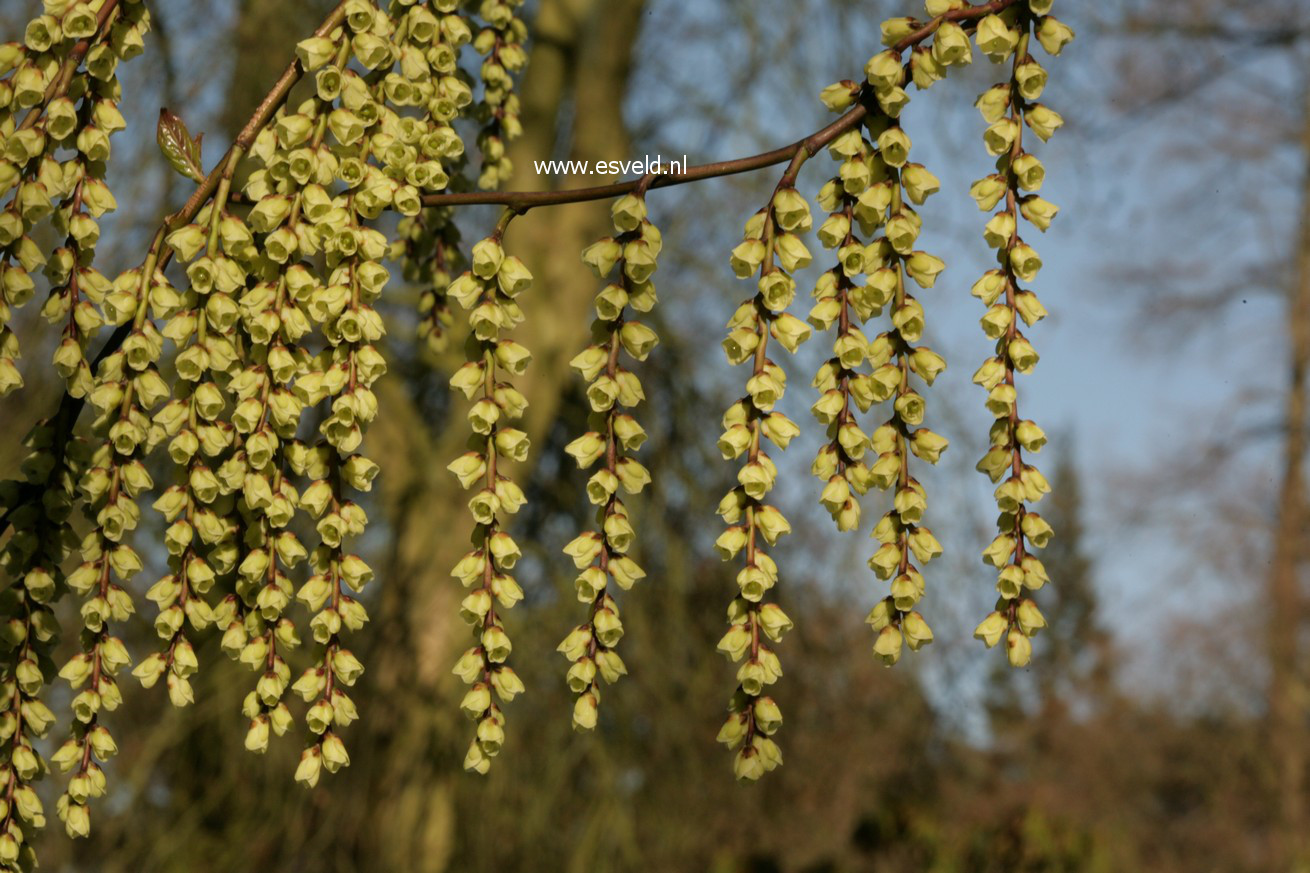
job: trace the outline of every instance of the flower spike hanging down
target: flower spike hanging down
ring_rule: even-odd
[[[782,763],[782,752],[772,737],[782,722],[781,710],[765,690],[782,676],[780,660],[768,643],[778,643],[793,623],[777,604],[764,602],[765,596],[778,580],[777,565],[762,546],[773,545],[792,528],[778,508],[764,502],[776,479],[777,469],[762,445],[765,438],[784,450],[799,430],[793,421],[775,409],[785,390],[785,373],[766,355],[770,338],[792,352],[810,336],[810,327],[784,311],[796,295],[792,272],[807,265],[812,257],[798,234],[809,230],[812,223],[808,203],[792,186],[805,154],[800,151],[775,190],[771,203],[747,222],[744,241],[732,251],[731,265],[738,278],[749,279],[758,271],[755,295],[741,304],[729,321],[730,332],[722,344],[730,364],[752,363],[745,396],[725,412],[719,446],[725,461],[746,457],[738,472],[738,485],[721,500],[718,512],[729,526],[718,538],[715,545],[724,561],[743,555],[744,565],[737,575],[739,592],[728,607],[729,630],[718,643],[718,650],[740,666],[737,672],[738,685],[729,702],[730,713],[717,738],[735,752],[734,771],[739,780],[756,780]]]
[[[461,16],[415,4],[392,5],[386,13],[370,0],[349,0],[339,8],[339,26],[326,25],[296,47],[301,67],[314,78],[314,95],[296,107],[285,107],[253,138],[252,155],[264,166],[251,174],[245,192],[254,203],[245,237],[257,239],[257,276],[241,300],[242,335],[256,364],[231,381],[237,404],[231,420],[246,442],[240,456],[247,469],[239,525],[243,548],[235,590],[216,611],[225,631],[224,648],[260,674],[242,709],[249,720],[246,748],[262,753],[272,734],[284,733],[292,722],[283,698],[289,689],[304,699],[310,739],[295,776],[307,786],[350,762],[340,730],[359,717],[348,691],[364,669],[344,640],[369,620],[359,593],[374,577],[363,557],[347,546],[363,533],[368,518],[350,492],[369,492],[379,465],[359,451],[364,433],[379,411],[372,385],[387,369],[378,346],[386,330],[376,305],[391,277],[383,258],[409,254],[415,225],[423,241],[427,225],[445,237],[440,208],[428,210],[423,225],[421,194],[444,189],[465,148],[449,122],[468,101],[465,85],[453,74],[456,52],[469,36]],[[289,687],[284,653],[300,645],[299,633],[285,612],[292,592],[314,614],[308,626],[318,648],[314,664]],[[287,526],[298,508],[316,520],[319,544],[308,553],[310,576],[297,591],[286,575],[307,553]],[[371,224],[388,208],[410,223],[394,246]],[[304,410],[319,405],[319,438],[308,444],[294,439]],[[314,355],[300,342],[308,334],[322,339]],[[289,482],[292,474],[309,480],[301,493]],[[440,320],[444,308],[434,298],[431,315]]]
[[[430,208],[400,223],[398,230],[403,242],[403,262],[405,279],[422,287],[418,310],[419,318],[417,334],[431,354],[435,355],[446,350],[450,337],[449,331],[454,322],[448,291],[455,272],[463,266],[459,235],[449,208]]]
[[[296,595],[314,613],[309,629],[319,647],[315,662],[291,687],[309,706],[305,719],[311,735],[296,772],[296,779],[312,787],[324,768],[331,773],[351,763],[343,741],[336,730],[357,718],[354,705],[344,689],[355,684],[365,668],[344,643],[344,632],[358,631],[369,620],[364,605],[356,596],[374,577],[371,568],[346,545],[363,534],[368,520],[364,509],[349,496],[349,491],[369,491],[374,463],[359,453],[364,431],[377,415],[379,403],[371,388],[387,367],[375,345],[385,334],[383,322],[374,306],[390,277],[381,261],[388,247],[385,236],[364,224],[372,208],[364,199],[365,189],[350,192],[340,213],[341,226],[322,228],[327,270],[326,283],[304,289],[310,321],[317,322],[328,346],[309,362],[296,383],[305,404],[325,407],[314,446],[297,445],[289,449],[288,466],[313,481],[300,495],[300,506],[315,518],[319,543],[308,556],[312,574]],[[271,704],[274,694],[260,694],[262,704]]]
[[[657,299],[652,279],[662,242],[658,229],[648,220],[643,189],[614,201],[611,212],[616,235],[589,245],[582,256],[600,279],[609,279],[617,267],[617,278],[598,291],[595,300],[596,319],[592,326],[593,343],[570,362],[589,384],[586,394],[591,410],[588,432],[570,443],[566,450],[583,470],[601,462],[603,466],[587,480],[587,497],[597,508],[597,530],[582,533],[565,547],[580,572],[575,582],[578,600],[588,605],[588,621],[576,627],[557,648],[572,662],[567,678],[570,689],[577,695],[573,712],[574,729],[594,729],[601,693],[598,678],[612,684],[627,670],[615,648],[624,631],[609,581],[626,590],[646,574],[628,554],[635,534],[619,491],[638,495],[651,480],[648,470],[628,454],[636,451],[647,438],[644,429],[628,411],[645,400],[639,377],[619,364],[621,353],[643,362],[659,340],[653,330],[627,315],[628,309],[640,313],[650,312]]]
[[[251,173],[246,189],[252,196],[288,198],[285,222],[273,225],[260,217],[254,229],[234,216],[225,216],[221,237],[230,257],[248,260],[253,272],[239,302],[238,334],[251,362],[228,382],[234,406],[231,416],[237,443],[230,463],[243,470],[237,527],[240,550],[232,589],[213,610],[225,652],[258,675],[253,688],[244,698],[241,712],[249,720],[244,747],[257,754],[267,751],[271,737],[284,735],[295,721],[286,702],[292,676],[285,655],[302,644],[300,634],[288,612],[293,598],[319,613],[310,624],[317,643],[326,642],[325,632],[342,620],[358,628],[364,613],[335,583],[343,579],[356,590],[372,575],[357,555],[345,555],[338,563],[334,580],[330,558],[325,572],[322,545],[314,551],[314,572],[298,593],[288,573],[310,555],[289,526],[299,509],[318,519],[341,494],[340,481],[354,490],[368,491],[377,466],[360,453],[337,459],[340,474],[333,479],[330,445],[308,446],[295,440],[305,409],[327,398],[326,381],[339,379],[331,368],[299,354],[299,341],[317,326],[340,348],[342,338],[380,340],[382,327],[367,302],[371,292],[345,294],[300,256],[329,249],[331,264],[340,266],[338,231],[348,230],[346,206],[355,207],[356,198],[343,198],[332,211],[323,183],[330,183],[327,138],[343,128],[326,123],[344,79],[351,46],[346,27],[328,36],[301,41],[297,51],[307,68],[315,71],[316,94],[291,118],[284,112],[257,137],[253,155],[264,167]],[[345,677],[331,676],[331,690],[320,698],[317,667],[311,680],[302,676],[294,688],[312,704],[306,722],[315,737],[357,718],[354,704],[341,688]],[[354,349],[357,384],[368,370],[368,351]],[[287,179],[277,191],[268,189],[268,176],[285,166]],[[337,423],[333,433],[348,446],[358,435]],[[302,776],[316,776],[313,761],[324,762],[310,751]],[[291,483],[293,472],[311,480],[303,494]],[[371,406],[367,385],[355,395]],[[302,140],[303,118],[316,119]],[[385,278],[375,270],[362,268],[360,275]],[[361,237],[369,249],[376,248],[376,237]],[[343,148],[342,157],[356,157]],[[331,611],[322,607],[331,598]]]
[[[872,377],[862,369],[869,351],[869,341],[859,326],[880,314],[890,298],[882,299],[873,285],[856,283],[865,270],[864,245],[857,235],[872,224],[859,200],[875,182],[870,163],[878,160],[869,141],[856,129],[837,138],[829,147],[830,155],[841,163],[840,174],[823,185],[817,201],[829,214],[816,233],[823,247],[837,251],[837,265],[820,275],[811,294],[816,301],[807,318],[816,331],[835,331],[831,356],[820,368],[811,383],[821,394],[810,410],[815,419],[826,428],[827,443],[818,451],[810,471],[825,484],[819,499],[841,532],[859,529],[861,511],[858,499],[872,484],[865,458],[870,440],[857,423],[854,408],[867,413],[876,399]],[[846,94],[853,85],[839,83],[833,87]]]
[[[975,372],[973,380],[988,392],[986,407],[997,418],[991,429],[991,447],[976,467],[997,484],[998,534],[983,552],[983,560],[998,570],[996,607],[976,628],[974,635],[990,648],[1004,640],[1009,664],[1020,668],[1030,663],[1033,638],[1047,623],[1029,592],[1035,592],[1048,581],[1046,569],[1031,550],[1044,548],[1053,534],[1050,525],[1027,505],[1041,500],[1051,490],[1040,470],[1024,461],[1023,452],[1038,452],[1047,441],[1041,427],[1019,415],[1015,373],[1030,374],[1039,356],[1020,328],[1019,321],[1030,327],[1047,315],[1036,295],[1020,285],[1035,278],[1042,265],[1041,258],[1020,236],[1020,217],[1044,233],[1059,209],[1038,195],[1046,174],[1041,161],[1024,149],[1024,126],[1045,141],[1064,123],[1058,114],[1038,102],[1046,82],[1046,71],[1029,52],[1033,36],[1053,56],[1072,38],[1072,31],[1049,14],[1050,1],[1034,0],[981,20],[976,36],[979,47],[995,63],[1011,58],[1011,80],[986,90],[975,104],[989,125],[984,134],[985,147],[996,159],[997,172],[975,182],[970,192],[984,213],[1001,206],[984,227],[985,242],[997,250],[998,267],[987,272],[974,284],[972,293],[989,307],[980,324],[988,337],[996,341],[996,353]]]
[[[114,284],[120,289],[134,288],[135,309],[125,305],[118,311],[127,316],[132,329],[120,350],[105,357],[97,371],[91,402],[100,412],[93,429],[100,441],[79,484],[97,526],[82,540],[82,564],[67,577],[70,589],[85,598],[82,608],[82,652],[68,661],[59,673],[78,692],[71,701],[74,715],[72,737],[53,755],[52,762],[73,775],[56,808],[70,835],[85,836],[91,827],[87,801],[105,793],[105,774],[98,764],[117,750],[100,721],[100,712],[115,710],[123,698],[114,676],[130,661],[123,642],[109,633],[109,621],[125,622],[135,610],[129,593],[123,585],[142,569],[143,561],[125,539],[140,521],[139,499],[153,485],[141,459],[162,437],[145,413],[168,394],[156,366],[164,341],[147,316],[149,297],[169,298],[173,293],[162,272],[155,269],[159,250],[155,248],[142,269],[127,272]]]
[[[910,473],[910,454],[935,464],[948,441],[923,426],[925,399],[910,384],[911,373],[929,386],[946,367],[945,358],[918,342],[924,329],[924,308],[906,289],[906,276],[930,288],[945,265],[940,259],[914,248],[922,222],[911,204],[920,205],[941,186],[936,177],[920,164],[909,162],[910,141],[898,119],[910,99],[904,88],[911,80],[922,90],[945,76],[948,65],[968,62],[968,57],[917,47],[909,62],[902,62],[899,31],[884,40],[893,47],[871,58],[865,69],[867,83],[837,82],[820,95],[835,110],[861,99],[869,109],[861,129],[846,132],[828,146],[833,158],[841,162],[840,172],[820,190],[820,205],[831,213],[818,232],[823,243],[838,252],[838,265],[818,280],[810,322],[823,331],[839,325],[833,356],[816,375],[815,386],[823,393],[811,411],[829,427],[829,443],[817,456],[811,471],[827,483],[821,499],[842,530],[858,527],[859,508],[852,493],[862,494],[872,485],[895,492],[894,506],[872,530],[882,545],[868,564],[879,578],[892,580],[892,593],[875,606],[868,620],[878,634],[873,652],[886,665],[896,664],[907,641],[913,650],[932,641],[932,629],[914,608],[924,593],[924,579],[910,557],[924,564],[942,551],[931,531],[920,524],[926,505],[926,493]],[[851,400],[862,412],[890,400],[892,417],[868,436],[855,423]],[[854,325],[878,316],[889,307],[891,329],[870,340]],[[946,19],[935,19],[927,28],[939,41],[953,39],[959,26]],[[865,246],[855,231],[866,237],[882,232]],[[854,282],[861,274],[868,277],[863,285]],[[867,360],[870,372],[858,372]]]
[[[23,442],[30,450],[22,465],[24,496],[5,495],[5,504],[12,507],[16,533],[0,550],[0,567],[17,582],[0,595],[7,619],[0,627],[0,687],[4,688],[1,759],[5,761],[0,788],[11,798],[0,825],[0,860],[9,865],[17,859],[30,868],[32,835],[46,822],[44,806],[33,784],[48,766],[33,742],[47,735],[56,717],[41,699],[54,672],[52,658],[58,627],[51,605],[68,581],[60,566],[79,544],[69,520],[77,483],[86,466],[86,444],[79,442],[61,447],[57,443],[70,437],[61,421],[38,422]],[[116,745],[104,725],[92,728],[92,751],[98,760],[104,761],[116,752]]]
[[[465,489],[477,489],[468,504],[475,523],[472,539],[473,547],[451,571],[470,592],[461,603],[460,617],[471,626],[477,643],[460,657],[452,671],[470,686],[460,706],[478,726],[463,763],[465,769],[485,774],[504,742],[504,715],[495,698],[507,703],[523,690],[523,682],[506,662],[513,648],[497,608],[508,610],[524,597],[518,582],[509,574],[521,556],[520,547],[503,528],[503,516],[516,514],[526,501],[522,489],[503,472],[505,462],[524,462],[529,449],[528,435],[509,424],[522,416],[527,404],[522,394],[498,375],[522,376],[532,357],[523,346],[503,336],[524,320],[517,298],[531,285],[532,275],[518,257],[505,254],[500,241],[514,213],[507,210],[494,234],[473,246],[471,269],[451,283],[449,294],[467,312],[471,332],[466,342],[466,361],[450,381],[472,404],[466,416],[471,430],[467,452],[447,466]]]
[[[937,179],[921,165],[909,162],[911,142],[897,119],[889,114],[874,118],[868,127],[878,151],[869,158],[878,181],[861,191],[854,211],[865,227],[881,227],[881,234],[863,252],[871,299],[890,308],[891,329],[871,341],[866,352],[872,371],[870,385],[873,402],[891,402],[891,417],[873,432],[868,446],[876,457],[869,469],[870,481],[881,490],[893,490],[893,507],[876,524],[871,535],[881,544],[868,564],[878,578],[891,581],[891,593],[875,605],[867,620],[877,634],[873,653],[887,666],[897,663],[906,644],[914,651],[933,641],[932,630],[916,608],[925,591],[924,578],[912,559],[924,564],[941,554],[942,548],[930,530],[921,524],[927,505],[926,491],[911,473],[911,454],[929,463],[936,463],[948,441],[924,426],[925,398],[911,385],[911,374],[930,386],[947,365],[943,357],[919,343],[925,327],[924,307],[907,291],[907,278],[924,288],[932,288],[945,263],[935,256],[915,248],[922,221],[910,203],[921,204],[940,187]],[[869,63],[871,87],[882,88],[873,74],[879,56]]]
[[[160,607],[154,626],[165,646],[142,661],[133,673],[149,688],[163,676],[171,703],[180,707],[194,702],[190,678],[200,667],[186,625],[198,634],[214,624],[214,613],[206,597],[218,577],[234,568],[238,549],[234,536],[235,494],[244,482],[244,470],[239,456],[230,455],[234,430],[222,416],[228,403],[219,382],[236,360],[235,331],[238,310],[232,296],[245,285],[246,267],[220,249],[220,232],[231,183],[229,176],[213,206],[205,211],[202,223],[183,226],[166,238],[181,262],[187,264],[188,289],[170,302],[163,334],[181,349],[175,360],[180,385],[176,395],[155,418],[160,438],[171,437],[166,449],[178,471],[179,482],[165,490],[154,506],[169,523],[165,535],[170,571],[150,588],[146,596]]]
[[[524,0],[484,0],[478,6],[478,15],[486,24],[472,39],[472,46],[481,55],[486,56],[477,73],[482,85],[481,98],[474,111],[475,118],[483,125],[477,137],[483,161],[477,183],[480,188],[492,190],[511,177],[513,166],[506,154],[506,144],[521,134],[519,98],[514,92],[514,74],[526,67],[528,56],[523,44],[527,37],[527,26],[518,14]],[[452,12],[457,4],[454,0],[440,0],[439,5]],[[460,98],[466,101],[473,95],[470,91]]]

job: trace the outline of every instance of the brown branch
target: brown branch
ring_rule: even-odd
[[[428,195],[422,198],[424,206],[502,205],[521,213],[535,207],[608,199],[648,188],[668,187],[751,171],[812,156],[838,136],[856,126],[866,117],[868,109],[862,102],[822,129],[792,144],[753,156],[693,166],[677,174],[660,174],[651,182],[644,178],[608,185],[550,191],[466,192]],[[1020,0],[992,0],[988,3],[951,10],[920,26],[894,45],[891,49],[898,53],[921,43],[935,32],[944,21],[973,21],[1015,5]],[[797,165],[788,169],[788,176],[793,182]]]
[[[180,210],[167,218],[165,224],[173,228],[190,221],[217,189],[221,177],[234,149],[239,148],[243,151],[248,151],[255,139],[277,110],[286,100],[292,87],[301,79],[305,72],[298,58],[291,62],[261,102],[237,136],[233,144]],[[326,36],[344,21],[346,0],[342,0],[315,31],[313,36],[320,37]]]
[[[864,105],[857,105],[828,126],[810,136],[789,145],[749,157],[694,166],[676,174],[658,174],[646,184],[646,188],[668,187],[756,170],[790,161],[802,150],[811,156],[838,136],[858,124],[868,114]],[[643,177],[629,182],[583,188],[535,192],[514,191],[508,192],[491,191],[428,195],[422,199],[425,206],[447,206],[489,204],[500,204],[521,213],[535,207],[608,199],[634,192],[647,180]]]
[[[972,21],[1003,10],[1015,4],[1019,0],[991,0],[991,2],[950,10],[936,17],[912,32],[892,47],[893,51],[902,52],[907,48],[917,45],[937,30],[942,22],[949,21]]]

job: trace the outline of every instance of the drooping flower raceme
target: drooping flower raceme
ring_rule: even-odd
[[[405,280],[421,287],[418,310],[420,318],[416,332],[432,356],[448,348],[454,317],[450,304],[448,290],[453,277],[463,265],[459,235],[449,208],[426,209],[418,215],[404,220],[398,229],[400,233]]]
[[[925,564],[941,553],[941,547],[929,528],[922,526],[928,495],[911,472],[911,455],[929,463],[936,463],[948,441],[923,425],[927,404],[913,383],[912,376],[929,386],[946,366],[944,358],[920,343],[925,327],[924,307],[909,291],[909,282],[931,289],[945,265],[939,258],[915,247],[921,222],[911,203],[920,204],[939,187],[936,178],[923,167],[908,161],[911,141],[896,119],[885,118],[870,131],[876,134],[877,153],[876,166],[886,175],[865,193],[868,216],[881,226],[881,233],[864,251],[865,266],[877,300],[886,299],[892,328],[872,339],[868,351],[874,401],[891,403],[891,416],[871,434],[870,480],[877,488],[893,492],[893,507],[874,525],[873,536],[880,544],[868,564],[878,578],[891,581],[891,593],[876,605],[867,619],[877,634],[873,652],[887,666],[898,662],[905,644],[915,651],[934,639],[928,623],[916,608],[926,589],[923,577],[914,561]]]
[[[514,91],[513,75],[526,67],[528,57],[523,45],[527,37],[527,28],[519,13],[524,0],[483,0],[473,5],[484,25],[473,38],[472,46],[484,58],[478,70],[482,96],[473,115],[483,125],[476,139],[483,159],[477,182],[480,188],[493,189],[509,179],[513,169],[512,163],[505,153],[506,145],[521,134],[519,98]],[[444,0],[443,5],[455,8],[455,0]]]
[[[859,202],[875,181],[869,162],[880,160],[860,130],[847,131],[828,146],[831,156],[841,162],[840,173],[823,185],[817,201],[829,214],[816,231],[822,246],[836,252],[837,264],[819,276],[811,295],[816,299],[807,319],[816,331],[833,332],[832,355],[820,368],[812,382],[820,396],[811,407],[812,416],[826,428],[827,442],[821,447],[811,466],[811,472],[824,483],[819,499],[841,532],[859,529],[861,514],[859,499],[871,486],[870,472],[865,460],[870,440],[856,420],[856,411],[867,413],[877,398],[871,375],[864,370],[870,344],[860,325],[880,314],[891,296],[881,297],[875,286],[857,281],[865,274],[864,245],[858,235],[882,222],[882,212],[873,213]],[[842,95],[849,95],[853,84],[835,86]]]
[[[0,595],[0,607],[7,618],[0,628],[4,656],[0,664],[0,680],[4,697],[0,734],[3,744],[3,790],[10,799],[0,830],[0,861],[16,870],[15,860],[29,866],[34,859],[30,843],[33,831],[45,824],[45,809],[33,784],[46,766],[34,742],[47,735],[56,717],[42,699],[49,680],[48,671],[59,630],[51,605],[67,582],[61,565],[77,547],[77,537],[70,523],[76,485],[87,461],[84,442],[60,446],[58,442],[71,438],[64,421],[39,422],[23,441],[30,450],[22,465],[24,480],[0,485],[16,531],[0,551],[0,569],[16,582]],[[94,728],[97,757],[104,761],[117,749],[104,726]]]
[[[1046,174],[1041,161],[1025,149],[1025,128],[1044,141],[1063,124],[1059,115],[1038,102],[1044,88],[1047,74],[1030,52],[1033,36],[1051,54],[1058,54],[1073,33],[1049,14],[1050,3],[1031,2],[982,19],[975,34],[979,47],[993,62],[1012,61],[1009,81],[986,90],[976,103],[988,126],[984,134],[985,148],[996,160],[996,172],[975,182],[970,192],[984,213],[998,208],[984,227],[985,242],[997,251],[998,267],[988,271],[973,285],[973,292],[988,308],[980,323],[986,335],[996,341],[995,354],[976,371],[973,380],[988,392],[986,406],[996,419],[990,434],[991,447],[976,466],[997,485],[994,495],[999,513],[996,536],[983,552],[983,561],[996,568],[998,598],[995,609],[978,626],[974,634],[990,648],[1003,641],[1009,662],[1016,667],[1027,666],[1032,654],[1032,639],[1047,623],[1030,595],[1048,582],[1046,569],[1032,551],[1043,548],[1054,534],[1049,524],[1030,507],[1051,490],[1043,474],[1024,460],[1024,452],[1038,452],[1047,441],[1041,427],[1019,415],[1016,375],[1031,373],[1039,356],[1020,328],[1020,322],[1030,327],[1047,315],[1036,294],[1022,286],[1036,277],[1043,263],[1037,252],[1020,237],[1020,218],[1044,232],[1059,209],[1039,195]]]
[[[634,529],[619,493],[639,494],[650,481],[649,471],[631,455],[646,439],[645,431],[629,411],[646,398],[637,375],[620,364],[623,356],[643,362],[657,343],[655,331],[627,314],[650,312],[657,298],[652,278],[663,240],[648,218],[644,196],[628,194],[614,202],[611,212],[616,235],[591,244],[582,257],[601,280],[611,280],[596,294],[592,344],[570,362],[588,384],[586,395],[591,411],[588,431],[570,443],[566,449],[582,470],[601,466],[587,481],[587,497],[596,508],[596,529],[582,533],[564,548],[580,571],[575,583],[578,600],[587,605],[587,621],[573,629],[558,647],[571,663],[566,681],[577,696],[573,714],[574,729],[594,729],[601,694],[599,679],[613,684],[627,669],[615,648],[624,631],[610,582],[626,590],[646,574],[628,554],[634,543]]]
[[[775,484],[778,470],[765,448],[765,439],[784,450],[798,431],[796,424],[775,408],[785,391],[786,373],[767,355],[770,339],[792,352],[811,335],[809,327],[785,311],[796,293],[792,272],[807,265],[812,257],[799,235],[812,227],[808,202],[784,179],[767,207],[747,221],[743,242],[732,251],[731,265],[739,279],[756,278],[756,293],[738,307],[728,324],[730,331],[722,346],[730,364],[751,364],[745,395],[725,412],[719,446],[725,460],[744,459],[738,470],[738,484],[720,502],[718,512],[729,526],[718,538],[715,546],[724,560],[743,559],[737,577],[738,591],[728,608],[729,631],[720,639],[718,650],[739,666],[729,714],[717,739],[735,751],[734,772],[740,780],[755,780],[782,763],[782,752],[772,737],[782,722],[781,710],[766,691],[782,674],[780,659],[769,643],[778,643],[793,623],[778,605],[764,600],[779,578],[777,565],[764,549],[792,530],[780,509],[764,501]]]
[[[125,622],[135,610],[125,584],[144,567],[141,557],[126,539],[140,522],[140,501],[153,484],[142,458],[162,441],[163,433],[146,414],[167,396],[168,390],[157,368],[164,340],[147,317],[151,298],[169,299],[176,295],[151,256],[142,268],[127,272],[115,282],[116,289],[132,296],[134,303],[115,310],[128,318],[131,330],[120,349],[104,358],[97,370],[90,400],[99,413],[92,428],[98,442],[78,486],[97,526],[81,541],[82,562],[68,577],[68,587],[82,598],[82,652],[72,657],[59,672],[74,690],[72,735],[54,755],[51,762],[73,774],[56,808],[69,834],[81,836],[89,832],[88,800],[105,793],[105,775],[99,764],[115,753],[117,747],[100,721],[101,712],[115,710],[123,698],[115,676],[130,660],[122,640],[110,633],[110,622]]]
[[[485,774],[504,742],[504,714],[497,701],[508,702],[523,690],[523,683],[507,662],[513,647],[499,611],[510,609],[524,597],[521,587],[510,573],[523,553],[504,526],[504,518],[518,512],[526,502],[522,489],[504,472],[507,464],[526,461],[530,443],[526,433],[513,426],[527,408],[524,396],[502,376],[522,376],[531,360],[527,349],[505,335],[524,319],[517,299],[532,283],[531,273],[519,258],[505,253],[500,241],[506,219],[497,233],[473,246],[470,270],[453,281],[448,293],[466,311],[471,334],[466,346],[467,360],[450,381],[471,403],[466,416],[470,432],[468,451],[449,464],[448,468],[473,495],[468,504],[474,523],[472,550],[462,557],[451,572],[470,591],[461,603],[460,616],[472,629],[476,644],[463,653],[452,671],[470,686],[460,706],[477,727],[463,762],[466,769]]]

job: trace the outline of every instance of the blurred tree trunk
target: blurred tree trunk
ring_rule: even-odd
[[[516,170],[509,186],[522,191],[595,185],[595,178],[568,176],[553,179],[536,173],[531,162],[549,157],[563,144],[563,159],[591,161],[626,157],[630,144],[622,112],[645,0],[557,0],[543,3],[536,24],[531,77],[524,82],[522,123],[526,134],[509,149]],[[572,384],[568,362],[586,343],[597,281],[580,260],[581,248],[612,231],[605,207],[594,204],[576,204],[530,213],[515,221],[506,243],[535,270],[538,311],[550,310],[554,316],[529,322],[528,344],[535,357],[523,392],[534,401],[527,412],[527,430],[536,440],[554,420],[561,393],[558,386]]]
[[[1285,405],[1284,462],[1278,500],[1275,542],[1269,580],[1269,617],[1268,634],[1271,671],[1269,712],[1271,748],[1274,758],[1279,813],[1277,857],[1281,869],[1300,869],[1306,860],[1303,830],[1305,773],[1305,701],[1299,638],[1304,609],[1300,581],[1306,533],[1304,459],[1308,447],[1306,397],[1307,371],[1310,367],[1310,79],[1306,82],[1301,142],[1306,168],[1302,183],[1300,224],[1294,250],[1296,267],[1289,299],[1290,382]]]
[[[237,0],[235,23],[229,41],[231,55],[237,61],[225,91],[225,101],[220,117],[222,127],[229,140],[234,138],[290,60],[291,50],[299,40],[304,39],[335,4],[336,0],[280,0],[274,3],[263,0]]]

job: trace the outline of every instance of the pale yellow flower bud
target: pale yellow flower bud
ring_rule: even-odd
[[[820,99],[829,110],[835,112],[843,112],[853,104],[858,93],[858,84],[850,80],[844,80],[825,87],[820,94]]]
[[[905,641],[911,649],[916,651],[922,647],[929,644],[933,641],[933,632],[924,618],[917,612],[910,612],[904,619],[902,623],[902,630]]]
[[[1001,156],[1009,153],[1014,145],[1019,132],[1019,125],[1013,118],[1003,117],[989,125],[984,134],[984,142],[987,152],[993,156]]]
[[[1019,92],[1026,101],[1037,101],[1045,87],[1047,80],[1046,70],[1034,60],[1028,60],[1018,65],[1014,71],[1013,77]]]
[[[892,625],[888,625],[878,632],[873,650],[876,657],[886,666],[891,666],[898,662],[901,655],[904,638],[900,629]]]
[[[1036,31],[1037,39],[1045,50],[1051,55],[1059,55],[1065,46],[1074,39],[1074,33],[1072,29],[1052,16],[1047,15],[1042,19]]]
[[[607,277],[623,253],[622,246],[615,240],[611,238],[606,238],[590,245],[582,252],[582,260],[601,278]]]
[[[974,632],[974,637],[984,642],[988,648],[994,647],[1006,633],[1007,623],[1005,616],[998,612],[992,612],[978,625]]]
[[[1042,141],[1048,141],[1064,124],[1062,116],[1058,113],[1041,104],[1037,104],[1028,108],[1024,115],[1025,122]]]
[[[1016,612],[1016,619],[1023,634],[1029,637],[1034,635],[1043,628],[1047,626],[1046,620],[1032,599],[1023,599]]]
[[[1024,667],[1030,662],[1032,653],[1032,645],[1030,639],[1017,629],[1012,629],[1006,636],[1007,657],[1011,666],[1018,668]]]
[[[795,188],[787,187],[778,190],[774,196],[772,204],[773,212],[779,226],[786,231],[795,231],[810,219],[810,212],[808,201]]]
[[[879,92],[884,92],[904,84],[904,71],[899,54],[891,51],[885,51],[871,57],[865,66],[866,81]]]
[[[1009,251],[1009,260],[1016,275],[1023,281],[1030,281],[1035,278],[1042,266],[1042,261],[1036,250],[1024,243],[1021,243]]]
[[[999,15],[990,14],[979,21],[975,36],[979,48],[994,64],[1007,58],[1017,45],[1020,33],[1007,25]]]
[[[907,17],[898,17],[884,20],[881,25],[881,37],[884,45],[892,46],[911,34],[919,23],[915,19]]]
[[[1007,564],[1015,549],[1015,542],[1013,538],[1007,535],[1001,534],[994,538],[983,553],[984,562],[1000,568]]]
[[[945,66],[968,64],[972,62],[972,47],[964,30],[960,25],[952,21],[943,21],[938,28],[931,47],[932,57],[939,63]],[[931,15],[939,14],[930,12]]]
[[[620,233],[636,230],[646,218],[647,214],[645,200],[632,194],[625,194],[613,203],[610,211],[615,229]]]
[[[928,288],[933,287],[939,274],[945,269],[945,262],[933,255],[920,251],[915,251],[905,262],[906,271],[921,287]]]
[[[1036,195],[1031,195],[1020,200],[1020,210],[1025,219],[1043,231],[1047,230],[1059,211],[1058,207]]]
[[[505,253],[499,242],[492,238],[485,238],[474,245],[471,254],[472,273],[480,278],[489,280],[496,276],[505,258]]]
[[[921,164],[909,163],[904,168],[902,172],[901,181],[907,193],[912,201],[917,204],[922,204],[928,196],[940,190],[940,180],[934,175],[925,169]]]
[[[900,168],[905,165],[911,146],[910,137],[899,127],[893,127],[884,131],[878,136],[877,143],[881,156],[888,166]]]
[[[780,537],[791,532],[790,524],[780,511],[770,505],[766,505],[756,510],[755,519],[757,529],[769,545],[774,545]]]

